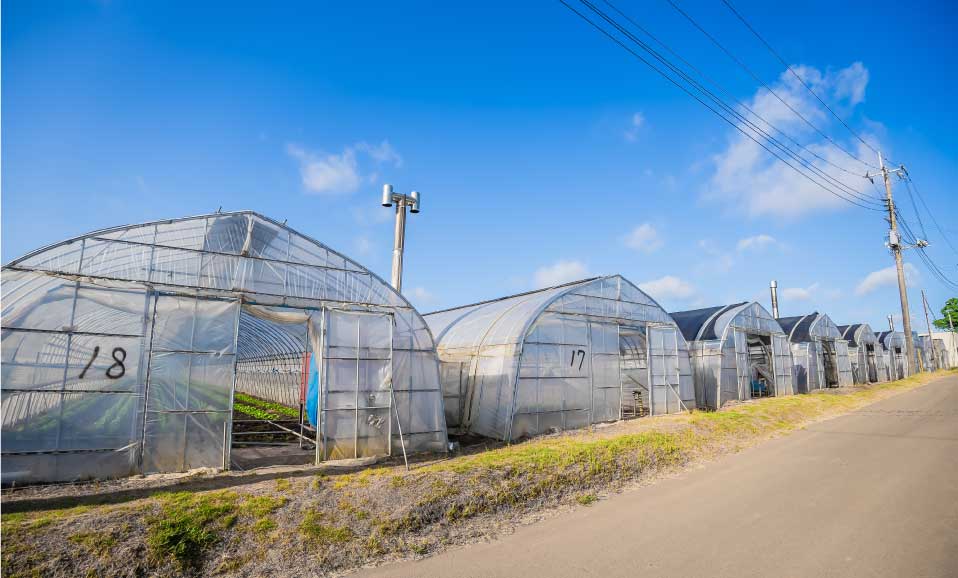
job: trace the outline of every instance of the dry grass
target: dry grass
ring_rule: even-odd
[[[107,494],[77,507],[3,513],[3,576],[57,576],[212,575],[241,576],[332,573],[383,560],[424,555],[455,543],[473,541],[518,523],[524,516],[559,505],[592,505],[598,495],[681,468],[690,462],[719,456],[921,385],[946,373],[940,372],[886,384],[825,391],[813,394],[759,400],[717,412],[701,412],[630,421],[590,431],[570,432],[423,465],[408,473],[396,466],[374,467],[353,474],[326,474],[253,481],[230,490],[164,492],[111,504]]]

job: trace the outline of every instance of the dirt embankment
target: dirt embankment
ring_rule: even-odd
[[[699,412],[624,422],[588,431],[571,432],[439,460],[416,462],[409,473],[394,463],[353,471],[316,468],[160,477],[22,490],[5,494],[2,506],[2,575],[7,576],[270,576],[339,574],[362,565],[431,554],[449,546],[495,537],[528,520],[554,512],[557,507],[588,505],[607,493],[668,474],[697,461],[713,458],[932,381],[934,374],[876,386],[846,388],[813,394],[760,400],[712,413]]]

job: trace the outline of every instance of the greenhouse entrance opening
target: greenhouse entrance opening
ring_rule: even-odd
[[[903,379],[905,376],[905,370],[904,357],[902,352],[902,348],[898,347],[893,348],[892,363],[892,370],[893,374],[892,379]]]
[[[308,420],[306,414],[306,389],[311,361],[307,321],[283,323],[252,314],[247,307],[240,314],[237,338],[237,355],[230,457],[230,467],[238,470],[277,465],[302,465],[312,463],[315,452],[315,429]],[[273,309],[273,313],[280,311],[279,315],[292,315],[299,318],[308,317],[306,311]]]
[[[759,334],[747,333],[746,340],[748,351],[749,372],[751,388],[751,398],[775,396],[775,387],[774,360],[771,336]]]
[[[839,383],[837,357],[835,342],[830,340],[821,340],[822,350],[822,354],[824,383],[826,387],[839,387]]]
[[[866,364],[866,379],[868,383],[876,383],[878,380],[878,368],[875,347],[873,344],[866,344],[865,348],[866,352],[865,360]]]
[[[619,326],[619,360],[621,391],[620,419],[648,416],[650,410],[649,368],[648,361],[648,344],[645,328]]]

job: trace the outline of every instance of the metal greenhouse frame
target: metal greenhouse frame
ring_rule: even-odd
[[[698,407],[716,409],[731,401],[749,399],[753,397],[790,395],[794,393],[792,357],[787,338],[780,325],[763,306],[756,302],[743,303],[670,313],[688,342]]]
[[[885,363],[888,370],[889,380],[903,379],[913,373],[913,363],[909,363],[906,352],[906,342],[904,333],[897,331],[883,331],[875,334],[885,349]]]
[[[620,275],[585,280],[424,315],[436,338],[448,424],[460,431],[509,441],[553,431],[571,429],[633,416],[669,413],[694,408],[694,397],[686,343],[671,317],[651,298]]]
[[[869,324],[857,324],[838,326],[842,338],[848,342],[849,357],[851,361],[854,383],[859,384],[874,383],[888,380],[888,373],[885,363],[885,354],[884,349]]]
[[[204,215],[100,230],[37,250],[2,267],[2,465],[4,482],[45,482],[118,477],[139,473],[183,471],[199,467],[230,468],[234,390],[240,388],[291,405],[301,404],[305,353],[312,352],[319,371],[316,459],[385,455],[401,449],[445,451],[448,445],[433,338],[423,319],[405,299],[369,270],[318,242],[262,215],[247,211]]]
[[[843,339],[841,333],[827,314],[814,312],[803,316],[781,318],[777,320],[788,335],[792,350],[793,360],[796,368],[795,383],[797,392],[806,393],[823,388],[848,386],[853,384],[853,376],[847,341]]]

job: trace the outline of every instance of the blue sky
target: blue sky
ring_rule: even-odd
[[[882,245],[886,226],[880,215],[835,200],[741,141],[733,129],[582,22],[557,2],[487,3],[284,3],[88,2],[4,1],[2,5],[2,254],[4,262],[45,244],[106,226],[224,210],[256,209],[326,243],[389,278],[393,213],[377,204],[382,182],[423,193],[423,212],[408,219],[405,294],[425,312],[580,276],[621,272],[673,310],[758,298],[767,305],[767,281],[778,279],[784,315],[823,310],[840,323],[865,321],[884,329],[886,314],[898,312],[897,289],[886,270],[894,262]],[[951,110],[958,88],[949,58],[958,52],[953,32],[958,11],[952,3],[812,2],[796,5],[739,0],[735,5],[857,132],[908,167],[928,203],[957,246],[958,120]],[[852,172],[864,170],[788,113],[665,2],[617,2],[617,6],[798,141]],[[680,4],[780,94],[844,147],[861,156],[872,155],[801,89],[718,0]],[[952,295],[911,255],[914,268],[911,296],[916,328],[924,330],[918,288],[925,288],[934,307]],[[931,256],[958,281],[958,258],[925,216]],[[895,184],[899,206],[915,222],[903,184]],[[849,176],[848,183],[877,195],[866,180]]]

